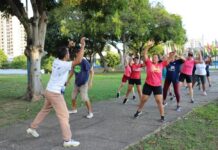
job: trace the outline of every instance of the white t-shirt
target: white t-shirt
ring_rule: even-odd
[[[64,85],[67,80],[69,71],[71,70],[72,66],[72,61],[64,61],[57,59],[55,59],[52,65],[52,71],[49,82],[48,81],[47,87],[46,89],[51,92],[57,93],[61,93],[61,89]]]
[[[206,75],[206,67],[205,63],[201,63],[203,64],[196,64],[195,76],[196,75]]]

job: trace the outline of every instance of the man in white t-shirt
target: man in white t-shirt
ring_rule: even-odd
[[[69,71],[76,65],[80,63],[82,60],[84,53],[85,41],[85,37],[84,37],[80,39],[81,49],[79,53],[74,61],[68,61],[70,56],[69,53],[68,48],[66,47],[59,48],[57,52],[57,56],[58,58],[54,60],[52,67],[52,71],[45,93],[45,100],[44,105],[41,110],[37,115],[33,122],[31,123],[30,128],[27,129],[27,133],[30,134],[35,137],[39,137],[39,135],[36,130],[41,122],[42,122],[49,113],[53,106],[53,108],[54,108],[60,124],[63,140],[64,140],[63,145],[65,147],[77,146],[81,143],[80,142],[73,140],[69,122],[69,115],[66,103],[64,99],[64,97],[62,93],[66,83]]]

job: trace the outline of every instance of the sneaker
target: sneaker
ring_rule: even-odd
[[[194,99],[191,99],[191,103],[194,103]]]
[[[40,136],[39,135],[35,129],[29,128],[26,130],[27,134],[31,134],[32,136],[36,138]]]
[[[120,97],[120,93],[118,92],[116,97],[119,98]]]
[[[137,99],[136,98],[135,94],[134,96],[133,94],[133,100]]]
[[[69,112],[68,110],[69,114],[73,114],[77,113],[77,109],[73,110],[69,110]]]
[[[209,84],[209,88],[210,87],[213,85]]]
[[[207,94],[205,90],[202,95],[207,96]]]
[[[72,139],[69,141],[64,141],[63,146],[66,147],[73,147],[71,146],[76,147],[80,145],[80,142],[78,141],[76,141]]]
[[[93,113],[92,112],[90,113],[85,117],[89,119],[90,119],[94,117]]]
[[[123,104],[125,104],[126,103],[128,99],[126,98],[123,100]]]
[[[172,97],[174,96],[170,97],[171,102],[172,101],[174,97]]]
[[[163,101],[163,107],[167,106],[169,104],[167,102]]]
[[[177,106],[176,110],[177,112],[181,112],[181,107],[179,106]]]
[[[160,122],[164,123],[165,121],[165,120],[164,116],[161,116]]]
[[[141,111],[137,111],[134,115],[134,118],[138,118],[142,113]]]

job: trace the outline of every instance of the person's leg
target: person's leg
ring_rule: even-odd
[[[141,101],[142,96],[142,92],[141,85],[136,85],[139,98]]]
[[[187,83],[187,84],[189,91],[189,95],[191,99],[192,104],[194,101],[193,96],[193,92],[192,83]]]
[[[196,75],[192,76],[193,77],[192,80],[193,78],[192,83],[192,88],[194,88],[194,86],[197,80],[198,80],[198,76]]]
[[[176,97],[177,103],[177,111],[181,111],[180,102],[180,86],[178,81],[177,83],[173,83],[174,92]]]
[[[132,89],[133,99],[133,101],[136,97],[135,91],[134,90],[134,86]]]
[[[52,107],[50,100],[49,92],[46,91],[45,94],[45,98],[46,98],[44,102],[44,105],[40,111],[37,115],[34,120],[31,124],[30,127],[33,129],[37,129],[39,125],[45,118],[49,113],[51,111]]]
[[[117,91],[117,98],[119,98],[120,94],[120,92],[123,86],[124,86],[126,82],[121,82],[120,86]]]
[[[72,99],[72,109],[73,111],[77,110],[77,106],[76,99]]]
[[[145,83],[143,87],[143,94],[140,100],[140,102],[137,109],[136,113],[134,115],[135,119],[136,118],[140,115],[145,103],[146,103],[149,98],[151,93],[152,93],[152,89],[151,86]]]
[[[206,80],[206,78],[203,74],[201,77],[200,75],[201,84],[202,82],[203,95],[206,96],[207,95],[206,90],[206,84],[205,86]]]
[[[166,104],[166,99],[169,87],[170,87],[170,82],[166,79],[164,83],[163,94],[163,104]]]
[[[84,100],[88,111],[88,115],[86,117],[89,119],[93,117],[93,111],[92,106],[90,100],[88,96],[88,81],[86,84],[81,86],[80,88],[80,92],[82,100]]]
[[[209,85],[210,88],[211,86],[210,76],[207,76],[207,80]]]
[[[154,95],[156,102],[158,106],[161,118],[165,119],[164,118],[164,108],[162,104],[163,97],[162,94],[157,94],[159,95]]]
[[[64,141],[70,141],[72,136],[72,135],[69,122],[69,115],[66,103],[64,99],[63,95],[59,94],[52,94],[50,95],[51,101],[51,103],[55,110],[56,114],[56,115],[58,118],[61,129],[62,135]]]
[[[132,90],[132,89],[134,85],[132,84],[128,84],[128,88],[124,99],[123,102],[124,105],[127,101],[129,95]]]
[[[150,96],[149,95],[145,95],[143,94],[139,104],[138,107],[137,111],[140,111],[141,112],[144,106],[144,105],[148,100]]]
[[[72,94],[72,110],[68,112],[71,114],[72,113],[77,113],[77,104],[76,99],[78,95],[79,91],[79,87],[76,86],[76,84],[74,84],[74,88]]]

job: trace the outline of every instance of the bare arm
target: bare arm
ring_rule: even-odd
[[[85,45],[85,37],[82,37],[80,41],[81,47],[80,51],[78,52],[77,56],[73,62],[72,63],[72,67],[80,63],[81,63],[81,62],[83,58]]]
[[[154,45],[154,41],[150,40],[149,40],[146,45],[145,49],[143,51],[144,60],[146,61],[148,58],[147,51]]]
[[[74,74],[73,70],[71,70],[67,80],[66,85],[67,87],[69,85],[70,81]]]
[[[198,64],[203,62],[203,57],[202,59],[201,51],[198,52],[199,56],[199,60],[196,59],[195,62],[195,64]]]

